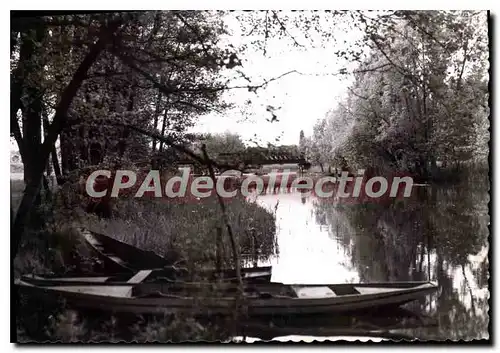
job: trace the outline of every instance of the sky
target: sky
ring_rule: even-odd
[[[335,108],[340,96],[346,93],[349,82],[345,75],[338,75],[339,70],[346,67],[346,63],[339,61],[334,52],[353,43],[359,33],[339,29],[335,31],[336,43],[330,42],[322,46],[294,47],[291,40],[275,38],[268,39],[266,56],[262,49],[250,49],[242,59],[242,71],[257,84],[279,76],[290,71],[296,71],[270,83],[256,95],[244,89],[229,90],[224,96],[227,101],[235,104],[236,108],[225,114],[214,113],[200,117],[197,124],[191,131],[198,132],[222,133],[228,131],[239,134],[245,141],[256,140],[260,143],[297,144],[302,129],[307,136],[312,134],[312,129],[316,121],[324,117],[329,110]],[[226,39],[235,45],[249,42],[253,38],[242,35],[237,22],[229,16],[225,22],[234,34]],[[271,123],[265,120],[271,117],[265,108],[268,104],[281,108],[276,111],[279,121]],[[250,112],[250,117],[246,117],[238,110],[248,98],[253,101],[245,110]],[[238,80],[233,85],[247,84],[244,80]]]

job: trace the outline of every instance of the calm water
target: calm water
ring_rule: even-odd
[[[270,260],[273,265],[273,281],[288,283],[341,283],[350,282],[431,280],[437,282],[440,287],[438,292],[418,302],[408,304],[408,309],[436,318],[438,327],[412,329],[403,332],[419,338],[448,339],[475,339],[488,337],[488,229],[489,217],[488,212],[489,192],[487,176],[477,176],[459,185],[415,187],[411,198],[383,205],[347,205],[329,202],[313,197],[305,197],[299,192],[275,195],[259,195],[255,202],[276,211],[279,255]]]

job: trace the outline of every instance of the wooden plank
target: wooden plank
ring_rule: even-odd
[[[153,270],[142,270],[138,272],[132,277],[132,278],[127,281],[127,283],[135,284],[140,283],[145,279],[151,274]]]
[[[124,260],[117,256],[116,256],[109,254],[103,254],[106,256],[110,259],[119,264],[123,266],[126,266],[127,264]]]
[[[62,293],[66,292],[84,294],[90,295],[105,296],[124,298],[131,297],[132,293],[132,286],[115,286],[111,285],[107,286],[94,286],[85,285],[81,286],[68,286],[46,287],[49,289],[57,291]]]
[[[49,280],[47,281],[54,280],[52,281],[71,282],[79,282],[100,283],[104,283],[108,280],[111,278],[109,277],[64,277],[60,277],[58,278],[48,279]],[[46,279],[41,277],[37,278],[43,280],[48,280]]]
[[[315,298],[324,298],[335,297],[336,295],[330,288],[326,286],[319,287],[310,287],[292,286],[293,289],[299,298],[306,298],[310,299]]]
[[[270,271],[266,271],[256,272],[258,271],[252,272],[247,272],[242,269],[242,274],[244,278],[250,278],[255,277],[266,276],[271,274]]]

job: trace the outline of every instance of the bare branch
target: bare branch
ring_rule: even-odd
[[[208,58],[210,55],[207,48],[206,47],[203,39],[201,36],[201,35],[197,29],[190,25],[182,15],[178,12],[174,12],[174,14],[184,25],[190,29],[192,33],[196,36]]]
[[[274,17],[280,26],[280,27],[284,33],[288,35],[293,41],[295,45],[300,47],[304,47],[305,46],[301,44],[297,42],[297,41],[288,31],[283,23],[279,18],[276,12],[277,11],[272,11]]]
[[[419,79],[415,78],[415,76],[410,74],[403,68],[399,65],[394,62],[382,48],[379,42],[375,39],[375,35],[371,35],[373,36],[369,36],[378,49],[386,59],[393,67],[397,69],[400,74],[409,79],[418,86],[422,83]]]
[[[405,13],[404,17],[408,20],[419,30],[424,34],[426,35],[435,42],[439,45],[449,54],[450,54],[450,52],[446,45],[445,45],[437,39],[434,35],[418,24],[418,22],[410,15],[412,14],[407,14]]]
[[[368,102],[369,98],[370,97],[365,97],[356,93],[352,88],[348,87],[348,90],[355,96],[364,100],[367,100]]]
[[[387,64],[383,64],[372,68],[361,69],[359,70],[355,70],[351,73],[357,73],[374,72],[385,72],[390,70],[386,70],[378,71],[379,69],[387,67],[391,65],[390,63],[385,63]]]
[[[92,78],[96,78],[105,77],[105,78],[109,77],[127,75],[127,73],[125,72],[95,72],[97,73],[88,74],[84,77],[87,79]]]
[[[467,39],[463,49],[464,51],[464,57],[462,63],[460,72],[459,76],[457,80],[457,84],[456,89],[458,91],[461,89],[462,79],[465,67],[465,64],[467,60],[468,52],[467,54],[469,41]]]
[[[226,90],[237,89],[247,89],[250,91],[254,91],[265,86],[270,83],[279,79],[287,75],[294,73],[300,73],[295,70],[290,71],[273,78],[264,81],[260,84],[256,85],[247,85],[227,87],[222,86],[220,87],[208,87],[186,88],[174,88],[166,86],[160,83],[150,74],[141,68],[137,66],[134,62],[135,59],[127,55],[120,53],[115,49],[111,49],[112,53],[120,59],[124,64],[128,66],[133,70],[139,73],[152,83],[154,87],[160,90],[163,94],[169,95],[174,93],[185,92],[217,92]]]

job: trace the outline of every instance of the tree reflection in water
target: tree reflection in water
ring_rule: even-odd
[[[425,281],[429,279],[439,283],[440,289],[436,294],[407,305],[408,309],[432,316],[438,320],[438,326],[408,330],[404,333],[423,339],[473,339],[488,337],[488,262],[489,182],[487,174],[471,174],[468,179],[460,184],[420,187],[415,187],[411,198],[376,204],[359,204],[335,202],[304,196],[299,193],[271,194],[259,195],[257,202],[275,211],[277,235],[280,251],[279,257],[272,260],[274,281],[289,283],[334,283],[388,281]]]
[[[488,221],[489,184],[487,175],[472,175],[460,185],[416,187],[411,198],[383,205],[367,204],[334,204],[317,199],[314,203],[316,223],[328,225],[331,237],[342,244],[350,255],[352,263],[357,269],[361,281],[404,281],[430,279],[439,283],[440,290],[436,295],[407,305],[411,308],[437,317],[439,323],[438,327],[411,330],[411,334],[421,338],[468,340],[488,337],[488,297]]]

